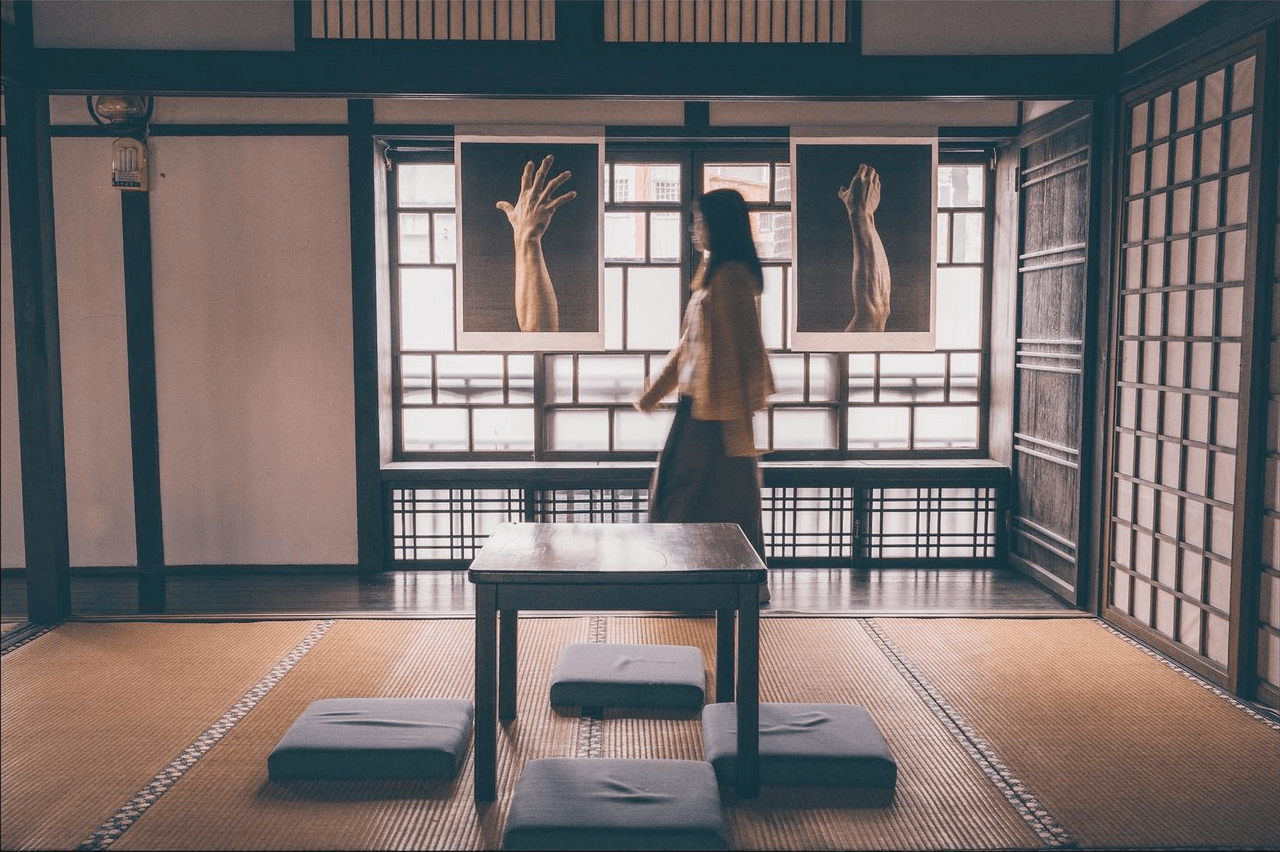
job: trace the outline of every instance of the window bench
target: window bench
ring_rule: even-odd
[[[1005,512],[1011,476],[1007,465],[984,459],[761,461],[765,542],[770,566],[861,566],[995,567],[1004,565],[1006,550]],[[647,522],[648,489],[655,462],[398,462],[382,468],[384,506],[388,517],[389,555],[396,567],[465,568],[496,524],[512,521],[567,522]]]

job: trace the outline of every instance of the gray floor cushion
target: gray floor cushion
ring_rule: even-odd
[[[892,790],[896,784],[897,767],[887,742],[866,710],[858,706],[842,704],[760,703],[760,779],[762,784],[797,785],[839,785]],[[737,728],[736,703],[719,703],[706,706],[702,712],[704,751],[721,784],[734,785],[737,775]]]
[[[704,703],[706,678],[701,651],[696,647],[655,644],[574,643],[564,647],[553,671],[550,690],[550,703],[555,706],[685,709],[698,710]]]
[[[469,746],[474,716],[472,701],[460,699],[404,698],[332,698],[313,701],[283,736],[268,757],[269,778],[274,781],[310,779],[339,780],[364,779],[453,779]]]
[[[503,848],[507,850],[603,850],[626,849],[681,850],[727,849],[729,834],[721,809],[720,795],[713,768],[704,761],[677,760],[590,758],[546,758],[530,760],[524,767],[512,797],[504,831]]]

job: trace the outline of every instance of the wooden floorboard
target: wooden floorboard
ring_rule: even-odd
[[[110,569],[72,571],[72,607],[74,618],[153,616],[192,617],[245,616],[315,617],[337,615],[408,617],[473,615],[474,609],[473,587],[463,570],[390,571],[371,577],[336,572],[261,571],[202,573],[181,572],[165,579],[160,597],[153,588],[143,590],[132,573]],[[771,601],[762,611],[767,615],[933,615],[1066,616],[1083,614],[1023,575],[1009,570],[949,568],[925,569],[782,568],[770,570]],[[0,586],[3,621],[12,622],[26,620],[26,584],[21,572],[4,571]]]

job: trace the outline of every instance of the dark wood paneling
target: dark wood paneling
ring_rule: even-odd
[[[1020,206],[1014,394],[1013,483],[1009,545],[1012,564],[1044,580],[1068,597],[1080,598],[1083,586],[1081,571],[1081,459],[1085,390],[1085,333],[1088,309],[1093,125],[1091,104],[1080,102],[1030,123],[1020,137]]]

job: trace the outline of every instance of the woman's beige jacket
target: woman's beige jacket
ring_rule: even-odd
[[[773,377],[761,335],[754,277],[745,265],[731,260],[718,267],[710,281],[704,283],[702,270],[695,279],[693,293],[685,312],[681,340],[668,356],[663,367],[636,404],[641,410],[650,411],[678,385],[680,394],[692,397],[692,415],[695,419],[723,421],[726,454],[732,457],[758,455],[752,428],[753,413],[763,407],[774,390]],[[685,382],[679,381],[682,375],[691,377]]]

